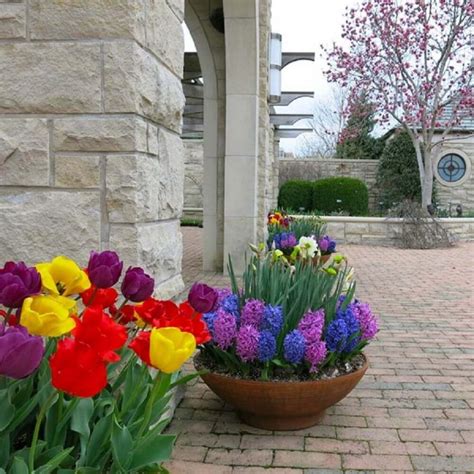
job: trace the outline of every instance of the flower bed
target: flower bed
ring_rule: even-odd
[[[119,293],[113,287],[121,277],[123,264],[114,252],[92,252],[86,271],[67,257],[59,256],[48,262],[29,267],[22,262],[7,262],[0,272],[0,312],[0,472],[22,473],[79,472],[85,473],[163,471],[161,463],[169,458],[176,436],[161,434],[167,423],[166,410],[174,389],[197,375],[179,378],[181,365],[194,353],[197,344],[208,342],[210,335],[201,315],[192,305],[194,300],[199,307],[199,295],[192,294],[190,301],[177,305],[171,301],[160,301],[153,298],[154,280],[140,268],[128,268],[121,283],[122,302],[118,303]]]

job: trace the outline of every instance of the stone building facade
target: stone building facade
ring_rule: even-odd
[[[204,179],[209,185],[204,196],[208,234],[205,255],[208,269],[220,269],[228,252],[238,260],[249,241],[255,241],[264,226],[261,216],[264,212],[258,185],[261,172],[259,156],[264,156],[268,148],[262,128],[266,125],[264,96],[265,43],[268,36],[270,0],[67,0],[21,0],[13,2],[0,2],[0,228],[0,260],[21,259],[33,263],[64,253],[85,264],[91,249],[116,249],[128,265],[142,265],[155,276],[160,297],[175,294],[182,289],[181,267],[182,245],[179,225],[183,204],[184,158],[181,129],[184,100],[182,85],[184,46],[181,22],[186,21],[196,43],[205,78],[205,106]],[[215,32],[210,21],[211,8],[224,8],[225,35]]]

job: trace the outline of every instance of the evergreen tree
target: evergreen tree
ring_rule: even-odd
[[[341,134],[336,149],[336,158],[343,159],[378,159],[382,152],[384,144],[382,140],[374,138],[371,134],[376,123],[374,117],[373,107],[367,100],[365,93],[360,93],[351,105],[351,112],[346,125]]]
[[[397,131],[392,138],[388,140],[379,162],[377,181],[377,187],[379,191],[380,200],[383,204],[383,208],[389,208],[405,200],[421,202],[421,186],[415,148],[410,137],[407,132],[401,131]]]

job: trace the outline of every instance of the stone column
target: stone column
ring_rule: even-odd
[[[180,137],[181,117],[184,101],[180,82],[183,64],[183,35],[181,27],[184,13],[183,0],[46,0],[28,0],[0,4],[0,260],[21,258],[32,264],[59,254],[69,255],[85,266],[90,249],[114,249],[120,252],[127,265],[142,265],[155,276],[160,296],[169,296],[182,289],[181,266],[182,245],[179,224],[183,195],[183,151]]]
[[[249,242],[255,242],[257,238],[258,214],[257,194],[258,190],[259,101],[259,39],[258,0],[224,0],[226,43],[226,139],[225,176],[224,259],[230,254],[237,272],[243,271],[243,256]]]
[[[226,122],[225,107],[225,36],[214,28],[209,19],[209,0],[186,0],[185,20],[195,43],[203,76],[204,97],[203,174],[203,266],[206,271],[223,271],[224,210],[224,167],[225,145],[225,126]]]

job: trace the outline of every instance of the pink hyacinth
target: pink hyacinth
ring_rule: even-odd
[[[362,303],[356,300],[355,302],[350,305],[354,314],[359,322],[361,331],[361,336],[362,340],[369,340],[374,338],[377,333],[379,329],[377,317],[372,313],[370,306],[366,303]]]
[[[314,342],[310,344],[306,347],[305,356],[305,360],[311,364],[310,371],[311,373],[317,372],[319,365],[323,362],[327,355],[327,349],[325,341],[317,341],[319,342]]]
[[[308,311],[303,317],[298,324],[298,328],[304,336],[307,343],[310,344],[321,340],[323,330],[325,321],[325,316],[324,309],[320,309],[316,311]]]
[[[238,332],[236,340],[236,352],[240,359],[245,362],[249,362],[255,360],[258,354],[259,332],[254,326],[250,325],[243,325]]]

